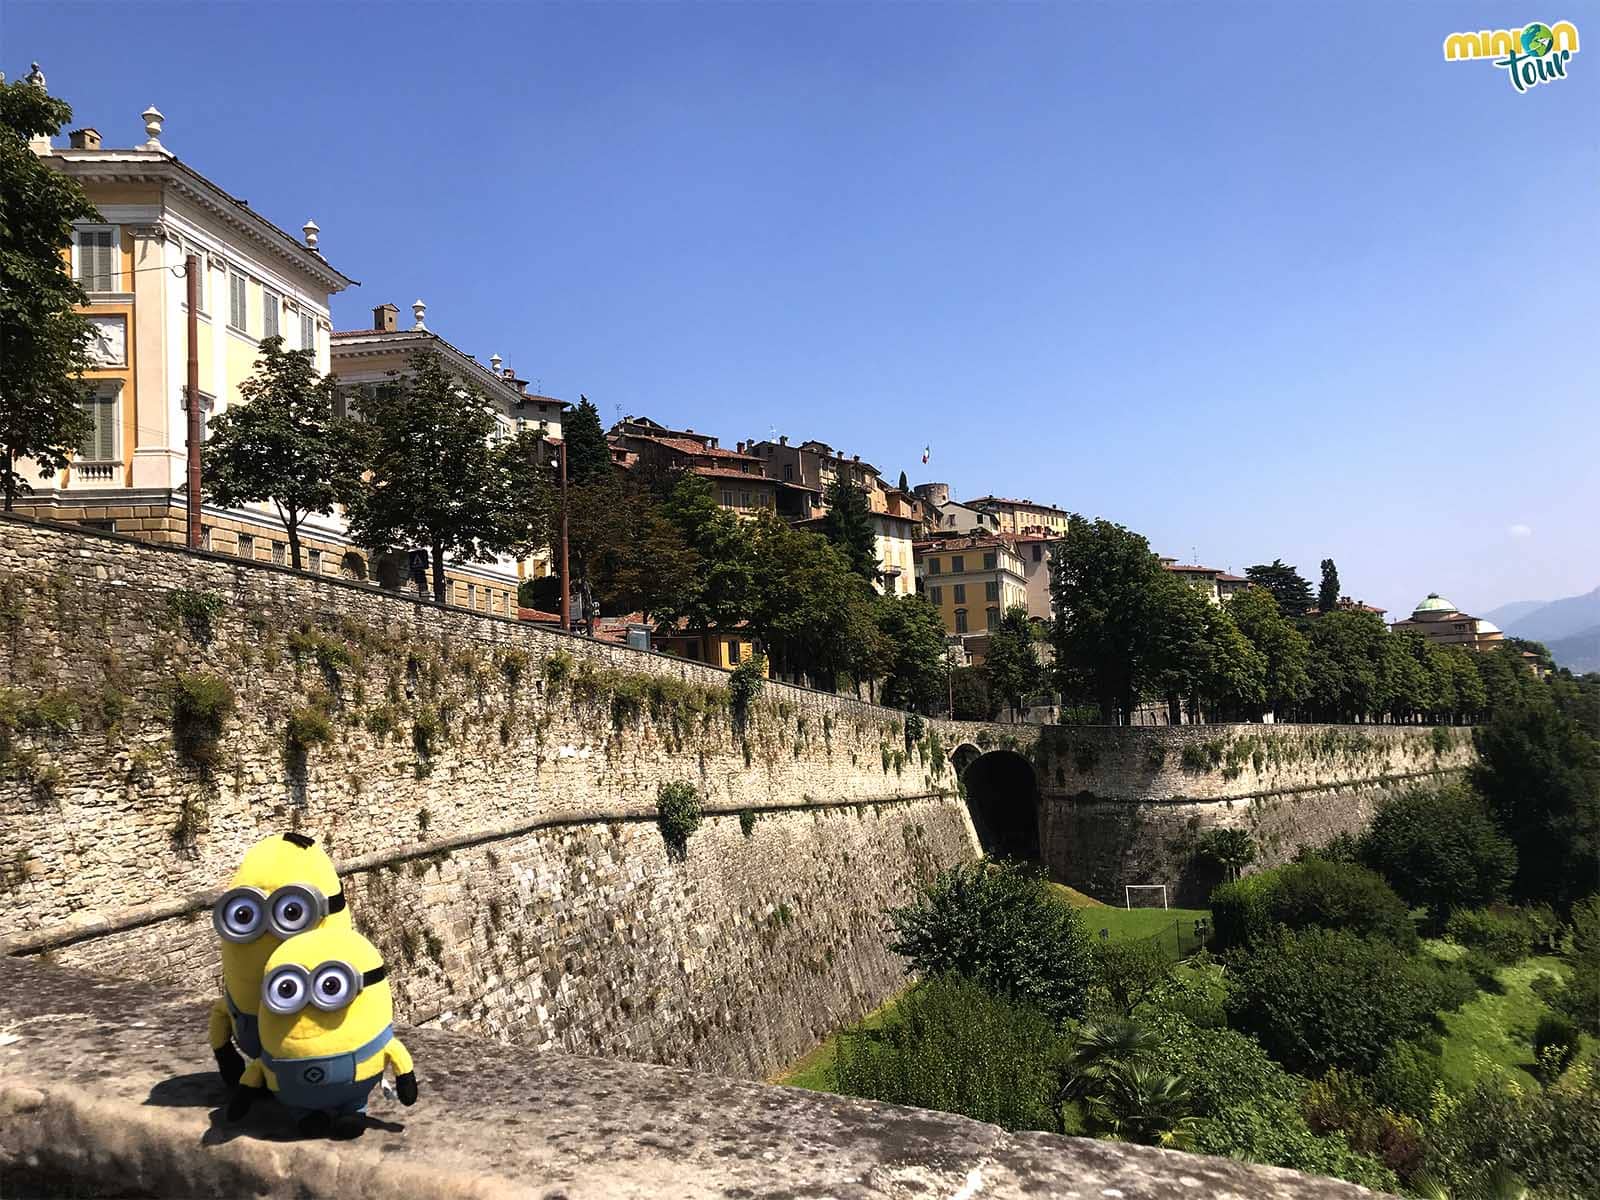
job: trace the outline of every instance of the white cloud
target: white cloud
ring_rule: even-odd
[[[1533,535],[1533,530],[1531,526],[1525,523],[1518,522],[1511,524],[1508,528],[1508,533],[1514,538],[1527,538]]]

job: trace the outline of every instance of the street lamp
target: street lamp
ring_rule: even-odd
[[[559,471],[560,489],[560,570],[559,575],[561,587],[560,606],[560,627],[563,632],[571,632],[570,610],[569,549],[567,483],[567,455],[564,439],[553,441],[558,453],[547,462],[550,467]],[[547,447],[552,444],[552,439],[542,439]]]

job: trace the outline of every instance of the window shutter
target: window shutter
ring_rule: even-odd
[[[315,351],[315,327],[312,317],[308,314],[301,314],[301,349]]]
[[[98,397],[97,412],[97,457],[102,461],[110,461],[115,459],[117,394],[113,391]]]
[[[263,338],[276,336],[279,332],[280,298],[270,290],[263,286],[262,293],[263,321],[262,330]]]

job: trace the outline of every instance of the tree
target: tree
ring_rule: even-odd
[[[1276,558],[1271,564],[1259,564],[1248,567],[1245,572],[1251,582],[1263,587],[1272,593],[1282,613],[1290,617],[1302,617],[1312,606],[1312,596],[1310,584],[1291,566]]]
[[[1340,585],[1338,573],[1334,560],[1326,558],[1320,562],[1321,580],[1318,596],[1318,609],[1323,613],[1329,613],[1337,610],[1340,597]]]
[[[822,533],[843,555],[852,570],[869,581],[876,581],[880,576],[872,518],[865,491],[840,475],[834,479],[825,490],[826,513],[822,525]]]
[[[1318,720],[1348,722],[1386,712],[1389,698],[1382,685],[1380,669],[1388,629],[1375,614],[1363,612],[1333,612],[1318,619],[1310,628],[1310,708]]]
[[[990,695],[1005,700],[1016,716],[1025,698],[1038,690],[1041,680],[1041,671],[1031,625],[1025,606],[1016,605],[1006,610],[998,626],[990,635],[984,661],[981,668]]]
[[[889,910],[896,936],[889,947],[921,975],[951,972],[971,978],[990,991],[1036,1007],[1058,1024],[1081,1015],[1095,971],[1090,940],[1075,910],[1055,898],[1046,879],[1024,867],[986,862],[955,865],[939,875],[912,905]]]
[[[1265,661],[1264,692],[1264,709],[1288,714],[1306,699],[1310,689],[1309,665],[1310,645],[1305,636],[1283,617],[1271,592],[1262,586],[1252,585],[1236,593],[1228,604],[1228,612],[1238,629],[1263,656]]]
[[[1479,760],[1472,770],[1472,782],[1517,850],[1518,868],[1512,892],[1524,901],[1544,901],[1563,908],[1600,888],[1600,745],[1544,696],[1497,710],[1489,723],[1473,730]]]
[[[998,714],[999,704],[992,698],[981,671],[977,668],[963,667],[951,670],[949,685],[953,719],[986,721],[991,720]]]
[[[755,550],[744,523],[730,511],[717,506],[708,483],[698,475],[681,474],[660,506],[663,514],[677,528],[687,546],[699,557],[692,579],[685,579],[682,603],[670,614],[664,611],[659,615],[682,618],[691,630],[736,626],[746,618],[752,606],[755,575]]]
[[[1061,691],[1069,695],[1086,693],[1095,699],[1107,724],[1127,721],[1136,705],[1139,686],[1152,667],[1151,631],[1161,568],[1144,537],[1102,518],[1091,522],[1075,515],[1070,519],[1068,536],[1052,559],[1050,589],[1056,617],[1052,636]]]
[[[1439,930],[1453,907],[1478,907],[1503,899],[1516,870],[1517,852],[1495,825],[1480,798],[1461,785],[1414,788],[1385,803],[1358,844],[1360,860],[1381,874],[1406,903],[1428,909],[1430,929]]]
[[[33,489],[18,467],[25,458],[43,472],[61,471],[94,428],[82,405],[86,394],[81,374],[88,366],[89,321],[75,309],[88,299],[82,287],[63,269],[62,252],[70,243],[74,221],[97,221],[101,218],[77,182],[51,166],[28,148],[31,136],[56,133],[72,119],[70,106],[26,80],[0,86],[0,182],[5,201],[0,216],[0,456],[0,483],[6,512],[13,509],[16,497]]]
[[[435,601],[446,602],[444,563],[447,553],[461,561],[485,561],[510,548],[516,538],[506,524],[508,466],[489,447],[495,423],[485,398],[475,385],[452,377],[436,354],[427,351],[411,357],[408,376],[398,376],[386,392],[383,408],[366,422],[370,451],[368,477],[352,498],[349,511],[351,534],[360,543],[374,548],[410,544],[429,549]]]
[[[902,492],[910,492],[906,471],[902,470],[899,474],[897,489]]]
[[[943,705],[947,690],[947,670],[945,634],[939,611],[921,595],[882,596],[877,603],[877,623],[890,648],[890,659],[880,692],[880,701],[889,706],[927,713]]]
[[[568,479],[569,484],[586,483],[594,478],[615,474],[609,446],[596,406],[581,394],[578,406],[564,416],[562,423],[562,438],[566,445]]]
[[[211,420],[208,439],[202,448],[203,478],[207,497],[224,508],[271,501],[286,529],[292,566],[301,569],[300,527],[308,516],[330,514],[337,502],[351,498],[359,485],[358,436],[351,422],[335,417],[335,384],[331,376],[318,376],[310,351],[284,351],[282,337],[264,339],[253,374],[240,385],[240,401]]]

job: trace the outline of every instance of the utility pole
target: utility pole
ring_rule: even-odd
[[[201,497],[201,420],[199,387],[198,320],[198,292],[200,261],[196,254],[187,254],[185,265],[187,301],[187,460],[186,521],[187,547],[198,550],[202,544]]]
[[[571,590],[569,571],[568,475],[566,446],[563,438],[559,445],[559,456],[561,511],[560,531],[561,553],[561,629],[565,632],[571,632],[570,602]]]

